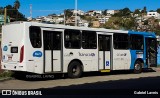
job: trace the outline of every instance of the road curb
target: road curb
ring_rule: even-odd
[[[0,78],[0,82],[4,82],[5,81],[15,79],[11,77],[6,77],[1,79]]]

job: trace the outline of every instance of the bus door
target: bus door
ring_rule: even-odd
[[[110,71],[111,67],[111,41],[112,43],[111,39],[111,35],[103,35],[99,34],[98,37],[98,41],[99,45],[98,43],[99,47],[98,45],[99,50],[98,48],[99,54],[99,70],[102,70],[109,69]]]
[[[58,72],[63,70],[61,70],[62,68],[62,60],[61,62],[62,58],[62,33],[64,31],[54,30],[43,30],[43,39],[44,55],[44,73],[47,72]]]
[[[157,46],[156,39],[154,38],[145,38],[146,42],[146,63],[148,66],[149,67],[156,67],[157,65],[157,48],[156,44]]]

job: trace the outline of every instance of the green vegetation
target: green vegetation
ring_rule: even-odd
[[[1,73],[0,74],[0,79],[7,78],[7,77],[11,77],[13,74],[13,72],[9,71],[5,71]]]
[[[108,29],[120,29],[129,30],[133,29],[131,30],[135,29],[135,25],[136,25],[134,21],[134,18],[129,17],[131,18],[121,17],[111,17],[108,22],[105,23],[104,27]]]
[[[135,9],[134,14],[133,12],[134,16],[136,14],[140,15],[141,14],[140,9]]]
[[[109,21],[104,24],[103,27],[109,29],[119,29],[130,30],[145,31],[149,31],[154,32],[158,35],[160,35],[160,26],[159,24],[160,20],[153,18],[155,17],[151,17],[147,19],[145,19],[143,18],[145,14],[146,16],[147,12],[147,8],[145,7],[144,6],[143,10],[137,9],[136,8],[134,12],[131,12],[129,8],[126,8],[119,10],[119,12],[111,16],[113,17],[109,18]],[[137,17],[142,18],[142,20],[137,20]],[[158,11],[156,12],[160,13],[160,8],[156,10]],[[142,21],[138,23],[137,21]],[[135,14],[136,16],[134,16]],[[138,28],[139,26],[139,30]]]
[[[24,17],[26,16],[24,15],[17,10],[20,8],[20,4],[19,0],[15,0],[15,1],[13,5],[12,7],[12,5],[8,5],[4,7],[0,7],[0,14],[3,15],[4,15],[4,9],[7,8],[7,17],[8,15],[11,19],[11,21],[16,21],[14,20],[19,21],[24,21],[28,20]]]
[[[115,14],[110,18],[108,22],[105,23],[104,27],[108,29],[117,29],[132,30],[130,29],[134,30],[136,25],[135,19],[131,16],[131,12],[129,8],[126,8],[119,10],[119,12]],[[137,9],[135,13],[138,13]]]
[[[63,12],[65,12],[66,19],[67,19],[73,15],[72,9],[67,9]]]
[[[120,10],[119,11],[119,12],[114,14],[113,16],[116,17],[130,17],[132,15],[130,14],[131,12],[129,8],[125,8]]]
[[[20,4],[19,0],[16,0],[14,3],[14,8],[15,8],[17,12],[16,17],[16,21],[18,18],[18,9],[20,8]]]
[[[10,18],[10,20],[11,22],[16,21],[24,21],[28,20],[24,17],[26,16],[24,15],[17,10],[20,8],[20,4],[19,0],[15,0],[14,5],[13,3],[13,7],[12,5],[7,5],[4,7],[0,7],[0,15],[4,15],[4,9],[7,8],[7,16],[11,17]],[[1,28],[2,30],[2,25],[0,25],[0,34],[2,31]]]
[[[160,9],[159,7],[156,11],[160,14]]]

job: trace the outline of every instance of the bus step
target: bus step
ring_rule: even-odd
[[[100,72],[110,72],[110,70],[108,69],[104,70],[100,70]]]

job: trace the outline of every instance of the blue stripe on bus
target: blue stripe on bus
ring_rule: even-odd
[[[147,68],[148,66],[146,64],[146,59],[145,61],[146,55],[145,49],[144,51],[142,50],[130,50],[131,58],[131,62],[130,69],[134,69],[134,65],[137,59],[139,59],[143,60],[144,64],[143,68]],[[137,54],[137,52],[143,52],[143,54]],[[142,55],[144,57],[140,58],[142,57],[138,57],[138,55]]]
[[[144,32],[139,32],[133,31],[129,31],[128,34],[140,34],[146,36],[152,36],[153,38],[157,38],[156,37],[155,33],[151,32],[152,33]]]
[[[144,64],[144,68],[148,68],[148,65],[146,65],[146,47],[145,49],[146,45],[145,44],[146,44],[144,40],[144,52],[143,50],[130,50],[131,58],[131,62],[130,69],[134,69],[134,66],[135,62],[138,58],[137,57],[137,53],[135,52],[143,52],[143,58],[139,58],[143,60]],[[147,37],[155,38],[156,34],[155,36],[155,33],[141,32],[130,31],[128,32],[129,36],[131,34],[140,34]]]
[[[130,69],[134,69],[134,65],[136,58],[136,51],[134,50],[130,50],[131,58],[131,62]]]
[[[160,44],[157,48],[157,53],[158,51],[157,58],[157,65],[160,65]]]

